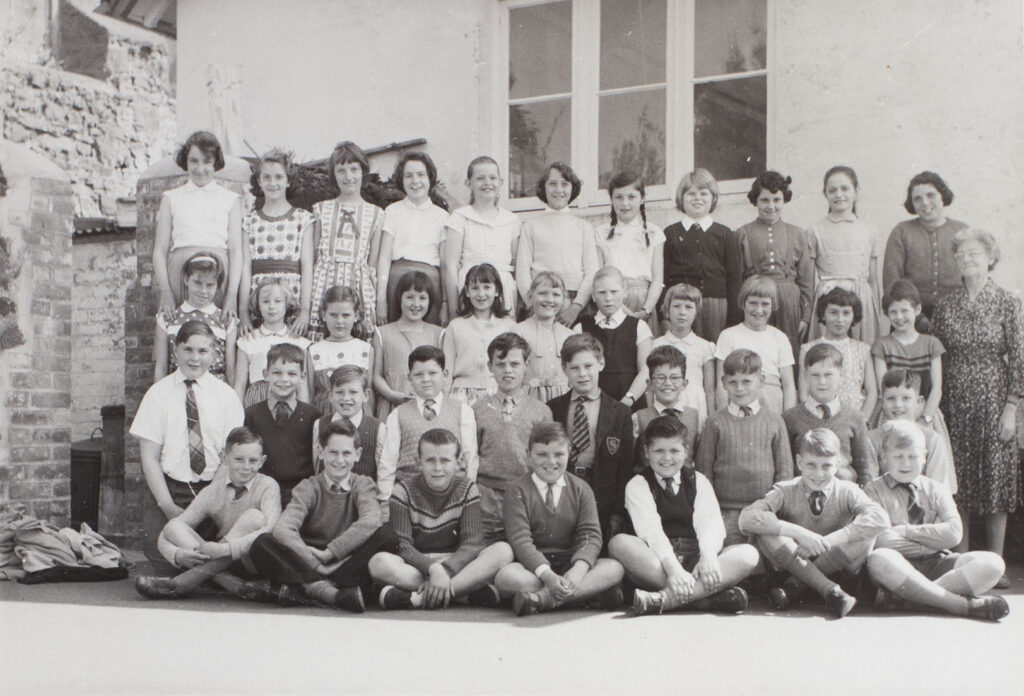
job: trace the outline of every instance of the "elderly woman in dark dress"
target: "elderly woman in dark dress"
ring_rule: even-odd
[[[936,307],[933,319],[933,331],[946,348],[943,364],[943,392],[942,409],[946,417],[952,444],[959,489],[957,500],[964,523],[964,533],[960,548],[966,551],[970,514],[984,514],[988,549],[1001,555],[1003,551],[1008,513],[1013,512],[1021,501],[1021,476],[1016,435],[1018,400],[1024,392],[1024,319],[1021,300],[992,281],[990,272],[999,260],[999,247],[993,235],[983,230],[969,228],[957,232],[952,238],[952,251],[962,277],[962,286],[945,297]]]

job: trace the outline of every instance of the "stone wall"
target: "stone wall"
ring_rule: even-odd
[[[72,312],[74,319],[72,329],[72,361],[73,367],[71,391],[72,414],[71,427],[72,441],[86,438],[101,424],[100,409],[103,405],[124,403],[125,329],[125,292],[137,277],[134,238],[105,234],[100,236],[75,238],[73,246],[73,275]]]
[[[12,501],[24,503],[31,514],[66,525],[69,517],[71,416],[71,234],[73,203],[72,187],[58,167],[22,147],[0,140],[0,158],[11,187],[0,201],[0,231],[10,251],[13,267],[18,270],[9,281],[18,321],[26,343],[0,352],[0,393],[5,395],[0,411],[0,504]]]
[[[174,150],[176,131],[174,84],[175,41],[95,15],[83,15],[65,2],[59,3],[65,31],[61,37],[61,55],[54,56],[42,47],[15,44],[0,60],[3,87],[0,91],[0,135],[13,142],[23,143],[57,163],[70,175],[76,213],[83,216],[113,216],[116,198],[133,196],[139,173]],[[75,74],[74,60],[61,57],[73,54],[74,42],[87,37],[105,39],[105,80]],[[79,30],[86,22],[98,26],[97,21],[105,21],[99,33]],[[68,27],[69,16],[75,17],[76,25]]]

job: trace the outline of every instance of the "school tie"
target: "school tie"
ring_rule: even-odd
[[[813,515],[817,517],[821,515],[823,511],[826,497],[824,491],[819,490],[811,492],[810,501],[810,508]]]
[[[904,487],[908,492],[907,510],[909,522],[914,525],[922,524],[924,519],[924,511],[919,504],[917,486],[912,483],[901,483],[900,486]]]
[[[828,420],[831,416],[831,412],[829,406],[825,404],[819,404],[818,409],[820,412],[820,416],[822,420]]]
[[[667,495],[671,497],[674,497],[676,493],[674,485],[673,477],[663,477],[663,483],[664,489]]]
[[[278,425],[282,425],[287,422],[291,414],[291,409],[289,405],[283,401],[279,401],[275,406],[275,420]]]
[[[555,512],[554,489],[554,484],[547,484],[547,488],[545,498],[545,504],[549,511],[553,513]]]
[[[188,437],[190,467],[194,473],[201,474],[206,467],[205,454],[197,404],[194,390],[195,380],[189,379],[184,381],[187,387],[185,403]]]
[[[504,397],[502,412],[502,419],[506,422],[510,422],[513,420],[514,400],[510,397]]]
[[[745,418],[753,415],[753,411],[751,407],[747,406],[741,406],[740,409],[741,416]]]
[[[246,492],[247,488],[243,485],[231,483],[230,482],[226,485],[233,491],[234,495],[233,500],[237,500]]]
[[[577,397],[576,404],[573,412],[572,423],[572,429],[570,441],[571,447],[570,466],[574,467],[578,466],[579,456],[590,447],[589,425],[586,412],[585,397]]]
[[[355,429],[355,427],[352,421],[349,417],[342,417],[341,422],[345,424],[348,427]]]
[[[681,410],[674,408],[665,408],[661,415],[666,415],[674,417],[677,420],[681,421]]]
[[[702,228],[698,223],[694,223],[689,230],[690,233],[696,235],[702,233]]]
[[[426,399],[424,402],[424,411],[423,415],[426,421],[433,421],[437,416],[437,410],[435,409],[436,401],[432,399]]]

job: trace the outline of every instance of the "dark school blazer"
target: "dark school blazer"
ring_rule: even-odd
[[[633,474],[633,455],[634,443],[630,408],[601,391],[595,443],[590,443],[596,447],[592,473],[589,482],[595,494],[599,519],[605,543],[609,540],[610,536],[622,530],[625,518],[624,495],[625,486]],[[573,393],[571,391],[548,402],[554,420],[564,424],[571,435],[570,408]]]

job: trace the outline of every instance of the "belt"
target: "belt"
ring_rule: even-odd
[[[592,470],[591,467],[575,466],[573,469],[572,473],[577,476],[583,478],[589,477]]]
[[[301,263],[297,261],[272,259],[258,259],[252,261],[252,274],[284,272],[291,273],[301,273]]]

